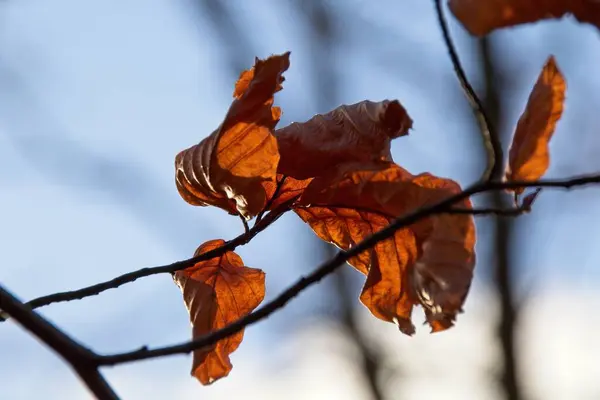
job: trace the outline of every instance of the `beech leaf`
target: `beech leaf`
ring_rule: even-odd
[[[450,327],[463,304],[470,287],[475,263],[475,227],[472,215],[439,214],[422,220],[408,227],[398,230],[394,236],[381,242],[374,247],[349,260],[349,264],[368,275],[360,299],[377,318],[397,323],[402,332],[409,335],[415,332],[410,316],[414,305],[422,305],[433,331],[439,331]],[[308,185],[299,201],[295,211],[315,232],[320,238],[343,249],[348,249],[389,224],[393,219],[422,207],[436,203],[461,190],[459,185],[449,179],[439,178],[429,174],[413,175],[392,162],[377,167],[371,166],[363,170],[350,171],[341,176],[316,178]],[[471,208],[470,202],[465,200],[456,205],[467,209]]]
[[[489,0],[485,1],[477,0],[448,0],[449,8],[455,16],[472,35],[483,36],[496,29],[548,19],[561,18],[566,15],[571,14],[581,22],[593,24],[600,29],[600,3],[596,0]]]
[[[379,163],[383,161],[391,161],[390,144],[392,139],[406,135],[412,126],[412,121],[404,108],[397,100],[376,102],[366,100],[356,104],[343,105],[325,114],[319,114],[304,123],[294,123],[275,132],[281,157],[278,169],[278,173],[300,180],[324,175],[345,167],[349,164]]]
[[[262,302],[265,292],[265,274],[260,270],[244,266],[242,259],[234,252],[229,251],[219,257],[199,262],[192,267],[174,273],[174,280],[182,290],[185,304],[188,309],[194,338],[222,328],[248,314]],[[217,342],[213,347],[195,350],[193,354],[192,375],[205,385],[228,375],[232,368],[229,355],[237,349],[243,338],[243,330]],[[224,241],[219,239],[206,242],[197,249],[194,257],[224,245]]]
[[[283,78],[282,74],[289,66],[289,52],[279,55],[274,55],[265,60],[257,59],[253,68],[242,73],[235,87],[233,101],[221,125],[214,132],[199,143],[179,153],[175,161],[177,187],[181,196],[189,203],[195,205],[213,205],[224,209],[233,214],[238,213],[248,219],[256,215],[265,207],[268,195],[265,185],[275,181],[279,155],[276,140],[272,132],[280,118],[281,110],[277,107],[273,107],[274,94],[282,88]]]
[[[556,125],[562,114],[566,87],[566,83],[556,64],[555,59],[551,56],[547,61],[538,78],[529,97],[525,110],[519,119],[509,152],[509,161],[505,179],[510,180],[520,180],[535,181],[542,177],[549,167],[549,142],[554,132]],[[510,189],[517,194],[523,193],[524,188]]]

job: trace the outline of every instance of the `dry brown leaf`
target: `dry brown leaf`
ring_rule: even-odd
[[[234,99],[221,126],[198,144],[178,153],[175,162],[177,187],[182,197],[192,205],[212,205],[222,208],[231,213],[238,213],[248,219],[259,213],[264,207],[267,201],[266,185],[275,181],[279,157],[277,142],[272,132],[280,117],[282,111],[277,107],[273,107],[273,95],[280,90],[284,79],[282,74],[289,66],[289,53],[272,56],[265,60],[256,59],[255,66],[250,70],[243,72],[235,86]]]
[[[409,227],[397,231],[395,235],[349,261],[357,270],[369,274],[360,299],[371,311],[378,318],[398,324],[402,332],[411,334],[415,331],[410,318],[413,305],[420,304],[425,308],[427,319],[435,332],[452,326],[456,313],[460,311],[470,286],[475,260],[475,229],[472,216],[439,214],[425,219]],[[454,181],[425,174],[414,176],[395,164],[389,163],[376,169],[371,167],[366,170],[350,172],[341,177],[315,178],[306,189],[295,212],[309,225],[321,239],[335,244],[342,249],[348,249],[388,224],[392,219],[422,207],[436,203],[461,190]],[[466,200],[456,205],[465,208],[471,208],[470,202]]]
[[[412,121],[403,107],[397,100],[390,101],[372,102],[367,100],[353,105],[343,105],[328,113],[316,115],[305,123],[294,123],[275,132],[281,157],[278,169],[278,173],[300,180],[324,175],[350,164],[378,163],[391,160],[390,145],[392,139],[406,135],[412,126]]]
[[[600,3],[596,0],[488,0],[484,1],[478,0],[448,0],[449,8],[456,17],[472,35],[483,36],[496,29],[553,18],[560,18],[570,13],[581,22],[593,24],[600,29]]]
[[[368,277],[362,291],[361,300],[377,318],[397,324],[402,332],[410,335],[415,332],[410,318],[412,307],[418,301],[409,288],[410,282],[410,271],[416,260],[418,252],[415,236],[410,229],[401,229],[393,236],[379,243],[372,249],[366,250],[347,262]],[[333,206],[329,207],[313,206],[294,210],[312,228],[319,238],[346,250],[388,225],[391,220],[389,216],[376,212],[360,211],[356,209]]]
[[[530,95],[524,112],[519,119],[509,153],[509,162],[506,174],[506,180],[522,180],[533,181],[542,177],[548,169],[549,163],[549,151],[548,144],[554,132],[556,125],[562,114],[566,87],[565,81],[556,64],[555,59],[551,56],[547,61]],[[510,189],[518,194],[523,193],[523,188]]]
[[[332,205],[330,206],[321,206],[299,207],[294,210],[304,222],[308,223],[319,238],[325,241],[333,244],[342,249],[349,249],[389,223],[389,218],[381,213],[359,210],[355,209]],[[367,274],[371,260],[372,252],[370,249],[350,259],[348,263],[364,274]]]
[[[193,339],[208,333],[222,328],[248,314],[262,302],[265,292],[265,274],[260,270],[244,266],[242,259],[235,253],[230,251],[219,257],[199,262],[192,267],[174,273],[174,280],[183,292],[184,301],[189,312],[193,331]],[[243,338],[243,330],[217,342],[211,348],[202,348],[194,351],[192,373],[202,384],[206,385],[228,375],[232,368],[229,355],[237,349]],[[213,240],[205,243],[196,250],[195,256],[220,247],[226,242],[222,240]]]

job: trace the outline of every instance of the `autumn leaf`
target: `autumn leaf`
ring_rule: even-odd
[[[278,168],[278,173],[300,180],[321,176],[352,164],[380,163],[384,161],[391,161],[390,147],[392,139],[406,135],[412,126],[412,121],[403,107],[397,100],[390,101],[372,102],[366,100],[357,104],[343,105],[326,114],[319,114],[304,123],[294,123],[275,132],[281,157]]]
[[[289,52],[279,55],[272,56],[265,60],[256,59],[255,66],[250,70],[243,72],[235,86],[234,99],[221,125],[210,135],[198,144],[178,153],[175,162],[177,187],[180,194],[188,203],[195,205],[213,205],[224,209],[232,214],[239,213],[248,220],[259,213],[264,207],[268,199],[266,185],[275,181],[279,155],[276,140],[272,132],[280,118],[281,110],[277,107],[273,107],[273,95],[282,88],[283,78],[282,74],[289,66]]]
[[[174,280],[183,292],[184,301],[189,312],[194,338],[222,328],[248,314],[262,302],[265,292],[265,274],[260,270],[244,266],[242,260],[236,253],[229,251],[219,257],[199,262],[192,267],[174,273]],[[205,385],[228,375],[232,368],[229,355],[237,349],[243,338],[243,330],[217,342],[213,347],[195,350],[193,354],[192,375]],[[213,240],[203,244],[194,252],[196,256],[222,246],[225,242],[221,240]]]
[[[566,84],[564,79],[556,64],[555,59],[551,56],[547,61],[530,95],[525,109],[518,122],[515,133],[509,152],[509,162],[506,174],[506,180],[520,180],[535,181],[542,177],[548,169],[549,163],[549,142],[554,132],[556,125],[562,114],[565,96]],[[523,188],[511,189],[517,194],[523,193]]]
[[[409,317],[416,297],[411,298],[411,291],[407,290],[409,283],[409,270],[416,261],[418,250],[413,232],[408,229],[400,229],[392,237],[380,242],[372,249],[367,250],[350,259],[348,263],[364,274],[368,276],[361,295],[361,300],[375,316],[383,320],[397,323],[401,331],[409,335],[415,332]],[[337,206],[313,206],[305,208],[299,207],[295,210],[302,220],[311,226],[318,237],[345,250],[349,249],[389,224],[391,218],[384,214]]]
[[[596,0],[489,0],[485,1],[475,0],[448,0],[449,8],[456,17],[471,34],[479,36],[484,36],[495,29],[543,20],[561,18],[566,15],[571,14],[581,22],[593,24],[600,29],[600,3]]]
[[[475,260],[475,230],[472,216],[441,214],[430,217],[396,232],[394,236],[379,243],[374,247],[349,260],[349,264],[368,275],[360,299],[377,318],[397,323],[402,332],[410,335],[415,331],[410,316],[414,305],[421,305],[425,308],[427,319],[435,332],[452,326],[456,313],[460,311],[470,286]],[[454,181],[425,174],[414,176],[392,162],[380,166],[349,172],[340,177],[315,178],[305,190],[295,211],[315,232],[320,238],[343,249],[349,249],[369,236],[385,227],[395,218],[422,207],[434,204],[459,191],[460,187]],[[466,200],[456,206],[471,208],[470,202]]]
[[[319,114],[304,123],[295,123],[275,131],[281,157],[278,168],[277,181],[282,183],[277,191],[277,182],[269,182],[264,185],[270,202],[268,208],[272,210],[281,204],[300,196],[312,179],[328,175],[339,175],[357,168],[366,169],[369,165],[375,168],[392,160],[390,149],[392,139],[408,134],[412,121],[405,110],[397,100],[386,100],[379,102],[365,101],[351,105],[343,105],[324,115]]]

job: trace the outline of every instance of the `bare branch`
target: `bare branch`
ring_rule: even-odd
[[[481,178],[482,182],[500,178],[502,171],[502,163],[503,155],[501,143],[499,137],[495,131],[491,120],[486,112],[482,102],[469,82],[462,66],[449,32],[448,26],[443,11],[443,7],[440,0],[434,0],[439,24],[442,31],[443,37],[457,77],[466,96],[475,114],[479,124],[487,156],[487,166]]]
[[[302,278],[271,301],[265,304],[259,309],[220,329],[190,341],[176,345],[159,348],[151,350],[146,347],[131,352],[99,356],[98,361],[100,365],[113,365],[147,359],[177,354],[185,354],[200,348],[213,345],[218,341],[238,332],[247,326],[266,318],[271,314],[284,306],[302,291],[336,270],[351,258],[372,247],[376,244],[394,235],[396,231],[434,214],[449,212],[464,212],[460,209],[450,209],[452,205],[466,198],[479,193],[523,187],[549,187],[569,189],[573,187],[595,183],[600,183],[600,174],[591,176],[584,176],[566,180],[550,180],[531,182],[493,182],[478,182],[465,190],[431,206],[421,208],[395,220],[386,227],[370,236],[347,251],[340,251],[328,261],[322,264],[310,274]],[[491,209],[483,209],[487,214]]]
[[[144,268],[124,274],[110,280],[76,290],[70,291],[60,292],[37,298],[24,304],[32,309],[46,306],[54,303],[78,300],[99,294],[107,290],[116,288],[124,284],[132,282],[140,278],[153,275],[165,273],[170,273],[190,267],[198,262],[217,257],[228,251],[232,251],[239,246],[246,244],[255,236],[274,222],[284,213],[289,210],[288,203],[284,203],[276,210],[269,212],[260,222],[255,224],[250,230],[225,243],[222,247],[209,251],[196,257],[161,266]],[[6,320],[6,316],[2,311],[0,306],[0,322]]]
[[[247,243],[257,234],[279,218],[288,208],[289,202],[268,214],[250,230],[248,234],[243,234],[227,242],[223,246],[196,257],[162,266],[145,268],[122,275],[111,280],[73,291],[61,292],[37,298],[26,303],[26,305],[33,309],[59,302],[77,300],[96,295],[106,290],[115,288],[143,277],[164,273],[172,273],[191,266],[198,262],[216,257]],[[600,175],[590,175],[561,180],[519,181],[503,182],[481,182],[472,186],[464,191],[434,206],[428,207],[408,215],[406,218],[417,215],[417,220],[424,217],[438,213],[455,211],[448,211],[448,207],[457,202],[478,193],[509,189],[535,187],[535,188],[548,187],[569,189],[573,187],[596,183],[600,183]],[[411,218],[409,223],[403,224],[404,218],[400,218],[385,228],[364,241],[365,246],[357,246],[350,251],[349,258],[358,253],[393,235],[396,230],[415,221]],[[0,311],[0,321],[6,320],[6,316]],[[491,214],[492,209],[484,211]],[[499,209],[493,212],[501,212]]]
[[[101,400],[110,400],[119,398],[100,373],[96,361],[97,357],[95,353],[81,345],[40,316],[29,309],[0,285],[0,307],[24,328],[39,339],[58,354],[68,363],[96,397]]]

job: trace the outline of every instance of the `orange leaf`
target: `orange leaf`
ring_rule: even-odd
[[[461,308],[469,289],[475,260],[475,229],[472,215],[433,215],[408,227],[398,230],[395,235],[349,261],[349,263],[368,276],[361,295],[361,300],[377,318],[397,323],[403,333],[412,334],[415,330],[410,319],[413,306],[419,304],[425,307],[427,319],[435,332],[452,326],[456,314]],[[422,207],[436,203],[461,190],[454,181],[425,174],[414,176],[395,164],[389,163],[376,169],[372,167],[366,170],[349,172],[341,177],[317,178],[306,188],[296,211],[301,218],[310,225],[321,239],[335,244],[342,249],[348,249],[389,224],[392,219]],[[456,206],[471,208],[470,202],[466,200]]]
[[[548,145],[555,129],[556,124],[562,114],[565,95],[566,83],[556,64],[555,59],[551,56],[546,63],[530,95],[524,112],[519,119],[509,153],[509,163],[506,174],[506,180],[524,180],[533,181],[543,177],[549,165],[549,152]],[[523,189],[512,189],[518,194],[522,193]]]
[[[324,115],[318,114],[305,123],[294,123],[275,132],[281,157],[278,169],[278,173],[301,180],[323,175],[349,164],[378,163],[391,160],[390,147],[391,140],[407,134],[412,125],[412,121],[403,107],[397,100],[392,101],[372,102],[367,100],[353,105],[343,105]]]
[[[534,22],[545,19],[560,18],[567,14],[573,14],[580,22],[591,23],[600,28],[600,3],[596,0],[489,0],[485,1],[475,0],[449,0],[449,8],[457,18],[472,35],[483,36],[496,29],[521,24]]]
[[[320,239],[333,244],[342,249],[348,249],[354,246],[376,231],[387,225],[389,221],[388,217],[379,213],[360,210],[332,205],[330,206],[320,206],[298,207],[294,210],[300,217],[305,222],[309,225]],[[367,275],[372,255],[372,250],[368,250],[350,259],[348,263],[364,274]]]
[[[362,292],[361,300],[378,319],[397,323],[401,331],[409,335],[415,332],[410,319],[411,311],[416,299],[408,289],[410,269],[416,260],[418,252],[416,240],[412,231],[408,229],[401,229],[393,236],[379,243],[372,249],[366,250],[347,262],[368,277]],[[379,213],[335,206],[311,206],[311,207],[295,209],[296,213],[312,228],[319,238],[346,250],[388,225],[392,218]]]
[[[194,338],[222,328],[248,314],[262,302],[265,292],[265,274],[260,270],[244,266],[241,258],[235,253],[230,251],[219,257],[199,262],[192,267],[174,273],[174,280],[182,290],[185,303],[190,315]],[[237,349],[243,338],[244,330],[219,341],[213,347],[194,350],[192,373],[204,386],[228,375],[232,368],[229,355]],[[195,256],[222,246],[225,242],[221,240],[213,240],[205,243],[196,250]]]
[[[234,99],[220,127],[198,144],[178,153],[175,162],[177,187],[182,197],[192,205],[214,205],[234,214],[238,213],[248,219],[259,213],[265,206],[267,199],[265,184],[275,181],[279,156],[276,139],[271,132],[280,119],[281,111],[278,107],[273,107],[274,93],[282,89],[283,78],[282,74],[289,66],[289,52],[279,55],[272,56],[265,60],[256,59],[255,66],[250,70],[243,72],[235,86]]]

